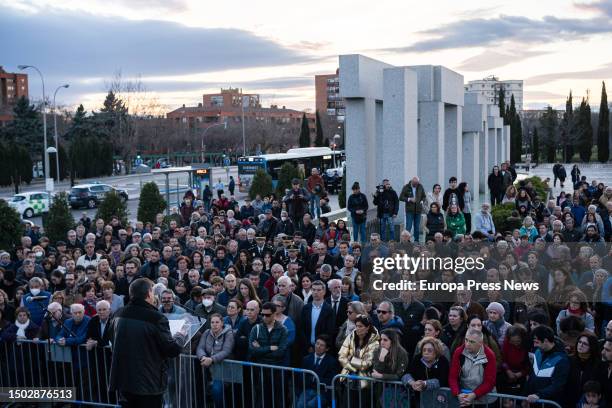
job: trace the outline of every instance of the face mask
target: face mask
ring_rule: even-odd
[[[30,292],[31,292],[33,296],[35,296],[39,295],[39,294],[41,290],[39,289],[31,289]]]
[[[39,251],[35,253],[35,256],[38,258],[42,258],[44,254],[43,252]]]
[[[281,217],[282,221],[286,221],[288,218],[289,217]]]
[[[212,299],[206,298],[202,300],[202,303],[204,307],[210,307],[213,303]]]

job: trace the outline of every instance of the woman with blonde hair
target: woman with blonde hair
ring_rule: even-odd
[[[444,355],[444,344],[438,339],[430,336],[426,336],[418,342],[415,351],[415,356],[410,363],[407,374],[402,377],[402,382],[413,390],[414,399],[412,404],[417,404],[420,396],[420,392],[427,390],[432,390],[448,386],[449,366],[449,361]]]

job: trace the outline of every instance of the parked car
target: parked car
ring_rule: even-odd
[[[14,209],[24,218],[30,218],[36,215],[39,215],[45,212],[48,212],[50,204],[50,198],[48,192],[33,191],[35,192],[27,192],[14,195],[8,203]]]
[[[72,208],[77,208],[81,207],[94,208],[102,201],[109,192],[114,191],[122,198],[123,202],[127,201],[129,198],[126,190],[118,189],[106,184],[95,183],[97,184],[88,184],[76,185],[72,187],[69,193],[69,203]]]
[[[149,173],[151,172],[151,168],[145,164],[141,164],[134,166],[131,170],[132,174],[142,174]]]

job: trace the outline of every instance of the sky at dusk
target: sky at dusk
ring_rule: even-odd
[[[36,65],[45,75],[47,94],[66,82],[71,86],[58,94],[58,103],[71,107],[82,102],[88,110],[100,108],[110,79],[119,71],[124,79],[139,77],[151,97],[158,99],[165,111],[200,102],[202,93],[218,92],[221,87],[241,87],[245,92],[261,94],[264,106],[276,104],[298,109],[314,109],[314,75],[335,72],[339,55],[358,53],[396,65],[441,64],[462,74],[466,82],[493,74],[502,79],[523,79],[525,83],[525,108],[539,108],[548,104],[562,106],[571,88],[577,101],[590,90],[591,105],[598,107],[602,80],[612,80],[612,0],[587,1],[545,0],[514,1],[436,0],[425,2],[389,0],[370,1],[354,0],[292,2],[275,0],[257,1],[226,0],[221,2],[179,0],[0,0],[0,64],[8,71],[16,71],[19,64]],[[30,97],[40,99],[41,87],[35,72],[30,72]]]

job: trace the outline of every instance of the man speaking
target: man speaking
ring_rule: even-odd
[[[168,359],[179,355],[183,346],[185,333],[178,333],[172,338],[167,318],[155,308],[154,303],[153,282],[145,277],[132,281],[129,289],[130,301],[127,306],[117,311],[110,329],[110,336],[112,343],[112,358],[110,380],[110,390],[119,392],[121,406],[126,407],[162,407],[163,394],[167,387],[167,373]]]

